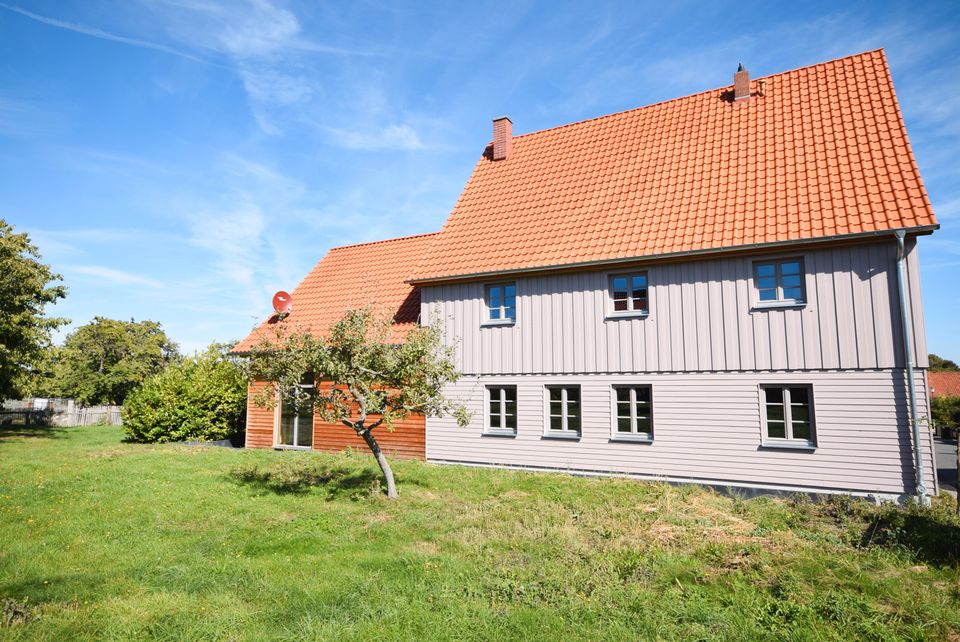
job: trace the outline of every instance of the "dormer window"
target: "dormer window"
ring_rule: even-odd
[[[490,324],[508,324],[516,322],[516,283],[500,283],[487,285],[485,294],[487,315],[485,321]]]

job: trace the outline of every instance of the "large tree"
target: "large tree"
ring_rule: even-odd
[[[176,344],[168,338],[159,323],[152,321],[120,321],[97,316],[91,322],[72,331],[55,354],[51,392],[59,396],[74,398],[84,404],[121,404],[132,390],[179,358]]]
[[[960,366],[958,364],[951,360],[943,358],[935,354],[929,354],[929,369],[932,371],[955,371],[960,370]]]
[[[14,233],[14,228],[0,218],[0,399],[16,397],[30,380],[37,377],[50,346],[52,331],[69,322],[66,318],[45,316],[45,306],[66,296],[65,286],[54,283],[62,278],[43,263],[37,247],[32,244],[27,233]]]
[[[470,417],[462,405],[443,396],[444,387],[460,378],[453,363],[451,350],[443,345],[439,331],[433,328],[418,326],[408,333],[402,344],[390,343],[391,323],[370,308],[349,311],[332,328],[327,336],[319,338],[283,320],[274,325],[275,333],[263,339],[252,352],[248,363],[250,380],[276,381],[277,389],[265,389],[254,401],[259,405],[269,407],[275,403],[278,389],[281,397],[297,404],[312,404],[323,421],[338,423],[355,432],[366,444],[376,459],[384,477],[389,498],[394,498],[398,495],[392,470],[375,437],[375,430],[392,430],[394,423],[414,413],[435,416],[447,414],[454,415],[460,425],[466,425]],[[300,386],[305,377],[311,377],[319,384],[312,387]]]

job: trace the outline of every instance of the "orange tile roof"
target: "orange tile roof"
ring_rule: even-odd
[[[291,294],[293,307],[287,321],[320,336],[348,310],[370,304],[393,316],[393,341],[400,341],[418,321],[420,312],[419,290],[403,280],[412,271],[437,233],[433,233],[362,244],[332,248],[303,280]],[[276,317],[271,316],[235,347],[233,352],[246,352],[253,348],[262,337],[271,337],[269,330]]]
[[[511,155],[506,160],[492,161],[489,151],[479,161],[454,210],[410,280],[425,282],[470,275],[608,261],[875,232],[900,228],[934,228],[937,224],[906,135],[883,50],[877,50],[766,77],[761,97],[757,78],[751,81],[751,98],[733,103],[728,87],[513,138]]]
[[[960,396],[960,372],[954,371],[932,371],[928,373],[928,381],[931,397],[954,396]]]

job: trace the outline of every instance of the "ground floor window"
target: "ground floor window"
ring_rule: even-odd
[[[307,374],[298,386],[303,394],[287,397],[282,400],[280,412],[280,426],[278,438],[278,445],[282,446],[303,447],[311,447],[313,434],[313,404],[307,396],[314,387],[313,374]]]
[[[615,409],[616,437],[633,437],[645,439],[652,439],[653,434],[652,421],[652,387],[645,385],[630,385],[624,386],[618,385],[614,387],[615,399]]]
[[[548,433],[566,436],[579,436],[581,428],[581,417],[580,386],[548,386],[547,391],[549,411]]]
[[[487,386],[488,404],[486,429],[490,432],[515,434],[517,429],[517,386]]]
[[[797,442],[809,445],[815,445],[815,431],[813,419],[813,395],[811,386],[801,385],[781,386],[765,385],[761,387],[764,411],[766,438],[773,442]]]

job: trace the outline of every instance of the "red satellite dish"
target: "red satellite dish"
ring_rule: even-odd
[[[274,308],[277,313],[282,315],[291,313],[292,307],[292,298],[290,294],[284,291],[279,291],[273,296],[272,303]]]

